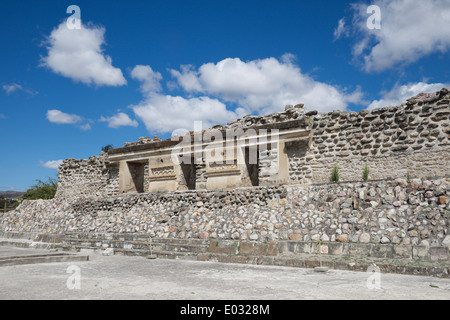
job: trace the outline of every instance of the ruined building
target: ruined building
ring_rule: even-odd
[[[154,252],[163,257],[188,258],[203,260],[305,266],[298,254],[317,252],[317,242],[327,243],[331,255],[350,256],[354,253],[372,257],[395,257],[409,260],[449,260],[450,238],[450,90],[444,89],[434,93],[417,95],[400,106],[356,112],[337,111],[326,113],[305,110],[302,105],[286,106],[285,111],[264,116],[247,116],[222,126],[190,132],[166,140],[146,138],[88,159],[66,159],[59,168],[59,183],[56,196],[53,200],[24,201],[17,210],[0,215],[0,236],[4,238],[23,238],[75,248],[110,248],[125,254],[146,254],[149,248],[147,239],[152,238],[155,244]],[[339,169],[339,183],[330,181],[333,168]],[[450,273],[447,265],[434,271],[448,277]],[[344,267],[357,268],[345,262]],[[407,272],[418,273],[414,268]]]
[[[264,116],[247,116],[224,125],[166,140],[143,138],[134,143],[127,143],[124,147],[111,150],[105,155],[84,160],[67,159],[60,168],[58,197],[69,197],[80,195],[112,196],[127,193],[166,192],[181,190],[226,190],[238,187],[320,183],[329,182],[332,169],[336,165],[340,172],[340,181],[360,181],[366,164],[370,171],[370,179],[444,177],[450,175],[450,123],[449,90],[443,89],[433,94],[420,94],[401,106],[356,112],[336,111],[324,114],[313,111],[306,112],[302,105],[286,106],[285,111]]]

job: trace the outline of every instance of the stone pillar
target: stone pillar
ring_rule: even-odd
[[[289,161],[285,141],[279,141],[278,146],[278,183],[281,184],[288,184],[289,182]]]
[[[160,154],[153,156],[149,159],[149,192],[168,192],[175,191],[179,189],[179,183],[182,175],[181,170],[181,166],[172,162],[170,153],[165,154]]]

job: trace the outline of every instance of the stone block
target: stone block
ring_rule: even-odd
[[[288,243],[291,241],[279,241],[277,242],[272,242],[273,244],[269,243],[268,248],[268,253],[272,250],[272,246],[275,246],[276,248],[277,255],[290,252],[289,250]]]
[[[295,252],[302,253],[313,253],[313,249],[312,247],[313,243],[305,242],[297,242],[297,251]]]
[[[239,245],[239,254],[242,255],[253,255],[253,250],[254,244],[249,242],[240,242]]]
[[[211,258],[211,254],[201,253],[200,252],[197,256],[197,260],[200,261],[209,261]]]
[[[109,249],[105,249],[102,253],[103,256],[113,256],[114,254],[114,249],[112,248],[107,248]]]
[[[237,250],[237,246],[238,242],[224,240],[226,241],[211,241],[209,246],[208,251],[213,253],[232,254],[236,254]]]
[[[395,245],[397,246],[393,246],[394,258],[403,258],[412,259],[412,248],[411,246],[399,245]]]
[[[342,235],[338,235],[336,238],[336,241],[339,242],[347,242],[349,241],[348,236],[347,234],[340,234]]]
[[[450,235],[447,235],[444,239],[442,243],[444,246],[450,247]]]
[[[428,260],[429,258],[429,248],[426,246],[413,246],[412,249],[412,258],[415,259]]]
[[[430,260],[448,260],[449,258],[449,248],[447,247],[430,247]]]
[[[344,243],[329,242],[331,243],[327,243],[328,247],[328,254],[333,255],[347,255],[349,250],[348,251],[349,246]]]
[[[448,203],[449,201],[450,203],[450,197],[446,196],[440,196],[438,199],[438,201],[440,205],[444,205]]]
[[[354,243],[346,244],[347,248],[348,246],[348,254],[354,256],[370,256],[372,251],[372,248],[376,245],[372,244]]]
[[[395,258],[395,253],[394,249],[392,245],[375,245],[372,249],[370,255],[370,256],[380,258]]]
[[[280,252],[278,243],[274,242],[269,242],[271,243],[267,243],[265,253],[265,255],[270,256],[275,256],[279,255],[279,251]]]
[[[370,234],[366,233],[362,233],[359,237],[359,242],[365,243],[369,243],[370,241]]]
[[[294,241],[287,241],[286,244],[286,250],[285,252],[293,253],[297,253],[298,247],[298,242]]]
[[[253,258],[245,256],[236,256],[230,255],[232,256],[227,256],[226,261],[226,262],[231,263],[251,264],[253,263]]]
[[[289,236],[289,240],[298,241],[302,241],[302,236],[299,234],[293,234]]]
[[[267,244],[265,243],[254,243],[253,246],[252,255],[267,255]]]

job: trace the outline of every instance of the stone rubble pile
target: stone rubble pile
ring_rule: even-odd
[[[139,138],[137,142],[126,142],[124,146],[125,147],[140,145],[148,144],[150,143],[162,141],[158,136],[154,136],[154,138],[153,139],[149,137],[143,137]]]

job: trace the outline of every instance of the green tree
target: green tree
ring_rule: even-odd
[[[42,199],[47,200],[51,199],[55,196],[57,188],[57,179],[49,177],[46,181],[39,180],[35,180],[35,184],[29,189],[26,192],[22,197],[27,200],[33,200]]]
[[[113,145],[109,144],[104,146],[103,145],[102,150],[103,152],[107,153],[109,150],[114,148]]]
[[[5,200],[3,195],[0,195],[0,209],[3,210],[3,209],[7,204],[7,200]]]

